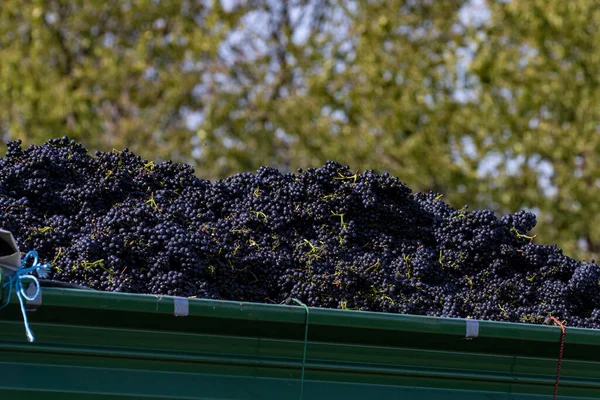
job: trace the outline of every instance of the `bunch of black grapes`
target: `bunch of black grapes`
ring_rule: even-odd
[[[53,280],[84,285],[98,290],[169,295],[280,304],[294,297],[310,306],[460,318],[541,323],[550,314],[567,321],[570,326],[600,328],[600,268],[594,263],[580,262],[564,255],[557,246],[535,244],[529,233],[537,222],[534,214],[523,211],[498,218],[490,210],[456,210],[434,193],[414,193],[396,177],[371,171],[359,173],[334,162],[295,173],[283,173],[266,166],[253,173],[242,173],[215,182],[199,179],[191,167],[171,162],[153,163],[126,150],[91,154],[80,144],[65,137],[23,149],[19,141],[9,142],[6,157],[0,159],[0,228],[12,231],[22,251],[36,249],[42,262],[51,263]]]

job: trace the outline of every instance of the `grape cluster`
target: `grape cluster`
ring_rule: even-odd
[[[537,222],[533,213],[522,211],[499,218],[489,210],[456,209],[442,201],[437,193],[414,193],[396,177],[369,171],[359,173],[334,162],[295,173],[284,173],[266,166],[253,173],[241,173],[215,182],[199,179],[191,167],[170,162],[153,163],[126,150],[91,154],[78,142],[62,138],[24,149],[19,141],[9,142],[6,157],[0,158],[0,227],[12,231],[22,250],[37,249],[43,262],[52,264],[51,279],[108,291],[170,295],[281,304],[295,297],[309,306],[530,323],[541,323],[551,314],[574,326],[600,329],[600,269],[595,262],[581,262],[565,256],[557,246],[536,244],[529,234]]]

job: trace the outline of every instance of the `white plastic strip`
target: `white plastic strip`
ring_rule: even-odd
[[[189,313],[189,303],[188,298],[184,297],[174,297],[174,315],[177,316],[187,316]]]
[[[479,324],[478,320],[466,319],[466,338],[468,339],[472,339],[478,337],[479,333]]]
[[[32,301],[28,300],[26,302],[26,308],[29,310],[34,310],[42,304],[42,290],[40,290],[37,297],[33,300]],[[36,285],[31,283],[26,291],[26,294],[30,297],[34,297],[36,290]]]

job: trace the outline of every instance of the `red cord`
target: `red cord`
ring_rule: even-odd
[[[553,399],[556,400],[557,398],[558,389],[560,374],[561,365],[563,356],[564,344],[565,340],[566,330],[565,326],[556,318],[550,315],[549,319],[553,321],[560,326],[561,330],[561,338],[559,355],[555,382],[554,393]]]

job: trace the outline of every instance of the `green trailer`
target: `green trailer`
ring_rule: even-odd
[[[27,314],[36,340],[31,343],[25,339],[23,318],[15,295],[8,306],[0,311],[0,392],[3,399],[128,399],[268,400],[291,399],[455,399],[468,400],[491,399],[551,399],[553,395],[561,335],[560,327],[549,326],[439,318],[341,310],[307,308],[296,305],[275,305],[117,293],[50,287],[43,289],[35,304],[29,304]],[[600,399],[600,331],[573,328],[566,331],[558,399]]]

